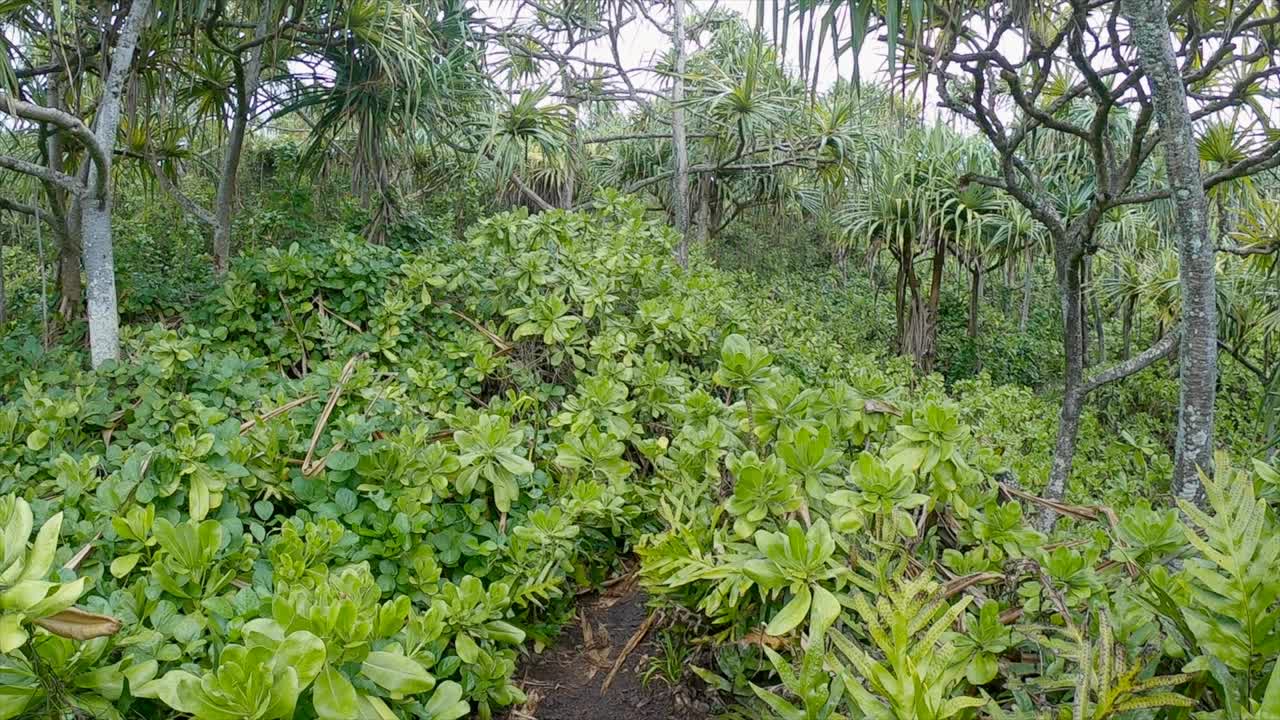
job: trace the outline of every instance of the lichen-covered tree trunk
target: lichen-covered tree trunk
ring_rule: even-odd
[[[1072,467],[1085,395],[1084,386],[1083,310],[1081,302],[1081,271],[1079,254],[1074,243],[1059,243],[1065,247],[1056,247],[1054,255],[1056,281],[1064,324],[1063,330],[1064,372],[1063,399],[1049,480],[1044,495],[1051,499],[1063,499]],[[1046,532],[1051,530],[1056,520],[1056,513],[1046,507],[1040,517],[1040,528]]]
[[[684,98],[685,52],[684,0],[673,0],[673,40],[675,60],[675,74],[672,93],[672,139],[675,166],[674,170],[672,194],[672,207],[676,228],[681,236],[677,251],[680,264],[687,267],[689,247],[689,184],[688,153],[683,102]]]
[[[1173,227],[1179,250],[1182,315],[1182,336],[1180,350],[1180,400],[1175,455],[1173,490],[1179,498],[1195,501],[1203,500],[1199,472],[1213,473],[1213,432],[1217,371],[1217,322],[1215,272],[1215,246],[1209,241],[1206,198],[1186,92],[1171,40],[1164,0],[1123,0],[1122,8],[1131,28],[1131,36],[1142,68],[1152,84],[1152,101],[1166,162],[1166,172],[1171,189],[1176,220]]]
[[[119,319],[114,271],[111,219],[110,166],[104,168],[93,162],[89,170],[88,185],[91,191],[81,204],[80,228],[87,287],[89,339],[91,362],[95,368],[108,361],[119,359]],[[118,42],[112,53],[111,64],[98,105],[93,130],[96,141],[110,162],[121,115],[121,97],[139,35],[150,8],[151,0],[134,0],[120,32]],[[106,192],[99,193],[100,186]]]

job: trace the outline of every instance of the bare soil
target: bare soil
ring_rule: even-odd
[[[672,688],[656,677],[645,687],[642,677],[652,658],[659,652],[654,639],[658,618],[650,618],[646,608],[646,595],[638,589],[633,576],[622,580],[598,595],[583,596],[578,608],[578,622],[564,632],[554,645],[527,660],[521,671],[521,685],[528,696],[528,702],[510,712],[507,720],[665,720],[672,718],[699,720],[706,717],[705,706],[689,700],[691,694],[684,688]]]

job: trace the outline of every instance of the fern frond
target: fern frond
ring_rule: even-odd
[[[1195,707],[1195,701],[1190,698],[1174,693],[1161,693],[1157,694],[1147,695],[1117,704],[1116,712],[1125,712],[1163,707]]]
[[[1157,688],[1171,687],[1177,685],[1189,682],[1195,678],[1195,674],[1184,673],[1151,677],[1131,686],[1131,692],[1136,693]]]

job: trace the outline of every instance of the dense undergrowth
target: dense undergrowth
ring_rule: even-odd
[[[91,373],[70,342],[45,352],[27,341],[7,340],[0,378],[0,512],[5,530],[0,581],[0,717],[393,718],[489,717],[523,700],[513,678],[521,654],[543,646],[569,617],[577,590],[604,581],[634,551],[655,602],[680,610],[686,640],[712,638],[697,654],[698,674],[749,717],[906,719],[1047,714],[1096,718],[1192,706],[1211,717],[1277,717],[1280,683],[1267,683],[1279,645],[1280,548],[1272,502],[1280,501],[1280,478],[1264,464],[1238,471],[1224,459],[1209,516],[1125,502],[1118,513],[1067,505],[1063,537],[1051,541],[1030,528],[1031,505],[1010,477],[1033,489],[1047,469],[1054,407],[1026,387],[914,377],[906,360],[884,361],[868,339],[872,320],[835,300],[836,276],[780,282],[708,269],[684,272],[671,259],[672,234],[631,201],[607,195],[591,213],[500,214],[474,225],[463,242],[442,237],[413,250],[371,245],[339,230],[325,242],[265,249],[243,259],[207,297],[166,299],[181,315],[128,329],[125,362]],[[1075,498],[1155,496],[1170,464],[1152,424],[1116,440],[1090,415],[1082,436]]]

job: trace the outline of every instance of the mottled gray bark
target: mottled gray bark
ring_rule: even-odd
[[[681,234],[676,256],[682,266],[687,266],[689,249],[689,180],[688,157],[684,106],[684,77],[686,69],[685,44],[685,0],[673,0],[673,42],[675,58],[675,74],[672,93],[672,134],[674,161],[674,170],[672,192],[672,207],[676,229]]]
[[[1207,212],[1208,208],[1184,83],[1172,43],[1164,0],[1123,0],[1122,8],[1131,28],[1131,40],[1136,49],[1141,67],[1151,82],[1154,117],[1158,124],[1176,220],[1172,225],[1179,251],[1183,326],[1180,354],[1180,401],[1172,489],[1179,498],[1198,502],[1204,499],[1198,473],[1213,473],[1213,432],[1217,371],[1217,320],[1215,274],[1215,249],[1209,238]]]
[[[110,161],[120,120],[122,95],[136,45],[151,4],[150,0],[134,0],[120,32],[117,44],[111,55],[111,63],[97,108],[93,130],[95,142],[107,161],[103,164],[94,163],[89,170],[88,185],[94,192],[82,202],[80,220],[81,238],[87,282],[88,320],[91,363],[96,368],[106,362],[120,359],[119,318],[115,283],[111,220]]]
[[[1081,299],[1081,274],[1080,257],[1074,244],[1063,241],[1055,249],[1055,273],[1064,325],[1063,340],[1064,364],[1064,390],[1053,459],[1048,484],[1043,494],[1050,499],[1063,499],[1073,463],[1084,399],[1083,381],[1084,375],[1083,316]],[[1050,531],[1056,521],[1056,513],[1047,507],[1042,510],[1039,525],[1044,532]]]
[[[1063,248],[1055,249],[1055,265],[1058,289],[1064,321],[1064,354],[1065,364],[1063,401],[1049,482],[1043,494],[1047,498],[1057,500],[1063,499],[1072,468],[1081,418],[1088,394],[1105,385],[1120,380],[1140,371],[1170,354],[1179,344],[1180,328],[1176,328],[1137,356],[1085,377],[1084,370],[1084,314],[1081,300],[1082,266],[1080,245],[1062,241]],[[1043,532],[1051,532],[1058,515],[1048,507],[1042,509],[1038,525]]]

